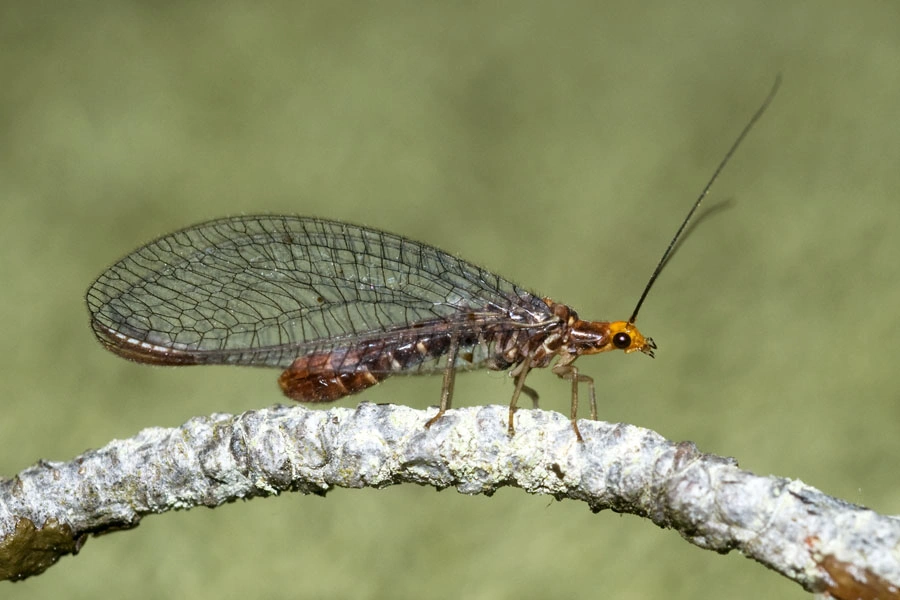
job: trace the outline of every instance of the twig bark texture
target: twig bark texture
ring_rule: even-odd
[[[17,580],[40,573],[65,554],[77,552],[90,534],[135,527],[144,515],[294,491],[323,494],[334,487],[358,488],[413,483],[441,488],[454,487],[463,494],[490,494],[502,486],[516,486],[529,493],[583,501],[594,511],[606,509],[643,516],[661,527],[676,529],[690,543],[722,553],[735,549],[802,585],[805,589],[842,598],[895,598],[900,582],[900,520],[827,496],[797,480],[756,476],[740,469],[732,459],[701,453],[691,442],[674,443],[649,430],[629,425],[592,421],[579,422],[585,443],[577,443],[568,420],[556,413],[525,409],[516,415],[517,435],[506,435],[506,406],[471,407],[450,411],[429,430],[422,426],[431,414],[401,406],[362,404],[357,409],[308,410],[302,407],[277,407],[235,415],[219,414],[192,419],[177,429],[148,428],[129,440],[117,440],[65,463],[41,462],[0,485],[0,578]]]

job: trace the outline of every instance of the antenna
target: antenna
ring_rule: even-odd
[[[628,322],[634,324],[639,311],[650,290],[673,252],[678,241],[697,209],[719,175],[743,141],[749,132],[766,111],[776,94],[781,84],[781,75],[779,74],[766,98],[748,122],[717,167],[712,176],[696,200],[685,218],[679,227],[652,274],[638,301],[631,317]]]

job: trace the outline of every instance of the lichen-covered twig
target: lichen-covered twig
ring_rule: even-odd
[[[609,509],[643,516],[662,527],[676,529],[690,543],[721,552],[737,550],[801,584],[805,589],[844,598],[895,597],[900,580],[900,521],[828,496],[796,480],[757,476],[738,468],[734,460],[702,453],[690,442],[674,443],[649,430],[629,425],[581,420],[584,443],[577,442],[568,420],[558,413],[523,409],[516,414],[516,436],[507,436],[505,406],[472,407],[450,411],[429,430],[423,426],[431,414],[401,406],[362,403],[358,408],[311,411],[299,406],[269,408],[236,415],[218,414],[192,419],[177,429],[148,428],[129,440],[117,440],[65,463],[41,462],[0,485],[0,578],[19,579],[42,572],[62,555],[77,552],[89,534],[134,527],[144,515],[293,491],[322,494],[334,487],[381,487],[402,483],[456,488],[464,494],[490,493],[503,486],[516,486],[527,492],[584,501],[594,511]]]

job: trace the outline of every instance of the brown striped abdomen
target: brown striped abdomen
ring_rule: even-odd
[[[459,350],[452,368],[469,369],[480,366],[495,370],[504,370],[517,363],[518,352],[507,355],[509,350],[523,350],[522,343],[539,344],[546,335],[543,331],[537,334],[526,329],[518,329],[507,332],[483,331],[481,337],[471,332],[457,332],[448,327],[443,331],[432,325],[432,331],[418,336],[406,331],[404,336],[361,347],[318,352],[296,358],[279,378],[279,385],[286,396],[299,402],[331,402],[367,389],[394,374],[417,374],[442,372],[448,367],[443,358],[450,349],[453,335],[458,335]],[[475,349],[482,349],[476,357]]]
[[[320,353],[297,358],[279,377],[279,385],[286,396],[298,402],[332,402],[349,395],[356,393],[373,386],[386,378],[390,373],[371,373],[365,364],[357,364],[356,370],[339,372],[333,363],[334,353]]]
[[[358,348],[330,350],[299,357],[279,376],[279,385],[286,396],[299,402],[331,402],[371,387],[393,374],[413,374],[432,371],[428,369],[422,370],[423,364],[439,358],[446,353],[450,345],[452,332],[440,332],[432,335],[397,337],[378,344],[369,344]]]

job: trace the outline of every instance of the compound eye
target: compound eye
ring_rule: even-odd
[[[621,332],[614,335],[613,340],[613,344],[616,348],[621,349],[626,349],[630,347],[632,342],[631,336],[625,332]]]

